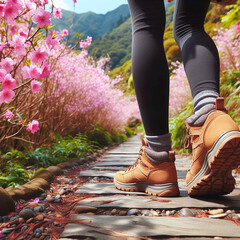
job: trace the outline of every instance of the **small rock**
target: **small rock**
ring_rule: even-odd
[[[62,201],[62,199],[57,199],[53,201],[56,203],[61,203]]]
[[[38,206],[34,208],[34,212],[43,212],[45,209],[45,207],[43,206]]]
[[[40,197],[43,201],[47,196],[47,194],[46,193],[42,193]]]
[[[171,216],[172,215],[176,214],[176,210],[172,210],[171,212]]]
[[[222,218],[228,215],[227,213],[222,213],[220,214],[210,215],[209,218]]]
[[[182,217],[194,217],[194,215],[190,209],[188,208],[183,208],[177,213]]]
[[[126,215],[126,211],[122,210],[120,211],[119,212],[119,216],[125,216]]]
[[[111,215],[116,215],[117,213],[117,209],[113,209],[111,212]]]
[[[167,210],[169,211],[166,211],[166,216],[170,216],[171,215],[171,211]]]
[[[34,217],[34,213],[33,210],[32,210],[28,208],[24,208],[21,212],[20,210],[19,216],[25,220],[25,221],[33,217]]]
[[[50,196],[51,197],[47,197],[44,201],[49,202],[53,202],[55,199]]]
[[[40,221],[41,221],[45,218],[44,217],[41,213],[39,216],[38,214],[35,218],[35,220]]]
[[[34,235],[36,238],[40,237],[43,232],[44,231],[40,228],[37,228],[36,230],[35,228]]]
[[[232,210],[227,210],[226,213],[231,214],[232,212]]]
[[[22,227],[21,230],[22,232],[25,231],[30,227],[26,225]]]
[[[150,211],[148,210],[143,210],[142,212],[142,216],[148,216],[152,215]]]
[[[22,218],[17,219],[19,220],[19,223],[24,223],[26,221]]]
[[[55,200],[62,199],[61,195],[57,195],[56,197],[55,195]]]
[[[233,214],[231,217],[236,220],[240,220],[240,216],[237,214]]]
[[[13,227],[11,228],[3,228],[1,231],[2,235],[7,235],[13,231],[14,230],[16,229]]]
[[[222,209],[211,209],[213,210],[209,210],[208,213],[212,215],[220,214],[224,213],[224,210]]]
[[[128,216],[133,215],[138,215],[139,211],[138,209],[130,209],[127,213]]]
[[[15,216],[14,216],[10,218],[10,222],[13,221],[14,221],[20,217],[17,215]]]
[[[81,205],[80,207],[80,205],[76,205],[72,210],[71,212],[74,214],[77,214],[91,212],[96,212],[97,210],[97,208],[90,206]]]
[[[151,214],[155,217],[159,216],[159,213],[157,211],[151,210]]]
[[[162,213],[166,213],[166,210],[162,210]]]
[[[3,222],[8,222],[9,220],[10,219],[6,216],[3,216],[2,218]]]
[[[33,208],[37,207],[39,205],[35,202],[31,202],[26,206],[29,206]]]

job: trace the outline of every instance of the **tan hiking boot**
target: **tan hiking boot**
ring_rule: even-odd
[[[187,174],[186,181],[188,189],[188,194],[193,196],[206,195],[222,195],[230,193],[234,189],[235,181],[232,175],[232,170],[236,168],[240,163],[240,133],[239,128],[237,125],[227,113],[224,107],[224,98],[216,98],[216,110],[211,111],[210,113],[202,126],[190,126],[187,122],[188,118],[184,121],[187,129],[188,135],[187,139],[185,143],[185,148],[192,146],[193,157],[191,167]]]
[[[115,176],[114,181],[115,187],[120,190],[127,191],[142,191],[147,193],[151,195],[171,197],[175,196],[179,196],[179,190],[177,180],[177,175],[174,160],[175,162],[175,153],[172,151],[166,152],[167,158],[165,157],[161,160],[156,163],[149,160],[146,154],[146,150],[153,151],[148,148],[145,138],[142,141],[142,146],[140,150],[139,155],[135,163],[126,170],[124,171],[118,171]],[[155,152],[156,156],[159,153]]]

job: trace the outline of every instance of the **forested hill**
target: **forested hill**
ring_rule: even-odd
[[[88,12],[80,14],[75,13],[74,17],[73,26],[70,32],[69,43],[74,44],[78,40],[76,32],[83,33],[82,39],[88,37],[86,36],[91,36],[94,40],[98,39],[105,34],[112,31],[115,27],[119,25],[127,19],[130,15],[129,9],[127,4],[123,4],[114,10],[110,11],[105,14],[97,14],[93,12]],[[55,26],[54,29],[58,30],[67,29],[72,25],[73,12],[65,10],[62,10],[62,19],[53,19],[52,22]]]
[[[125,62],[131,58],[131,22],[129,9],[127,4],[123,4],[114,10],[109,12],[105,14],[98,14],[91,12],[80,14],[75,14],[74,19],[73,26],[70,32],[69,44],[73,45],[78,39],[76,32],[83,33],[83,39],[88,36],[92,36],[93,40],[93,44],[88,48],[90,55],[97,56],[95,57],[105,56],[109,54],[111,58],[110,65],[112,70],[113,69],[121,65]],[[52,24],[56,24],[55,25],[54,29],[59,30],[67,28],[71,25],[73,13],[70,11],[62,10],[62,19],[54,19]],[[172,11],[168,11],[174,8],[170,7],[174,4],[175,0],[173,2],[169,3],[165,0],[165,6],[167,13],[167,25],[172,21]]]
[[[106,33],[101,39],[95,40],[88,50],[89,50],[90,55],[97,57],[109,55],[111,58],[110,64],[111,70],[122,65],[128,60],[131,59],[131,43],[132,39],[131,30],[132,32],[131,25],[131,20],[130,16],[127,20],[115,28],[109,33]],[[173,17],[174,3],[175,1],[169,3],[165,0],[166,14],[166,25],[168,26],[171,22]]]

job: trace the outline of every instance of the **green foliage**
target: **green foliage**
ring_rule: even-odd
[[[91,153],[98,148],[96,144],[96,143],[89,141],[89,140],[86,136],[79,134],[74,137],[69,135],[64,139],[63,140],[60,136],[56,136],[57,138],[57,142],[52,145],[51,148],[44,147],[35,149],[34,152],[28,154],[29,158],[36,167],[46,167],[51,165],[55,165],[61,162],[67,161],[68,159],[75,158],[79,158],[86,157],[88,153]]]
[[[0,186],[4,188],[11,186],[15,187],[16,186],[22,185],[27,182],[32,175],[32,171],[30,170],[25,170],[22,165],[19,164],[15,162],[11,162],[10,159],[5,166],[5,167],[3,170],[1,167],[0,178]]]
[[[221,16],[221,20],[225,27],[229,27],[236,23],[240,21],[240,0],[238,0],[236,4],[227,6],[226,7],[227,10],[231,10],[226,14]]]
[[[127,60],[131,59],[131,41],[132,43],[131,34],[131,20],[129,17],[128,19],[116,28],[114,28],[111,32],[106,34],[99,40],[95,40],[89,48],[89,54],[99,58],[102,56],[107,56],[108,53],[111,59],[109,63],[111,67],[111,69],[113,69],[120,66],[126,62]]]
[[[220,89],[221,95],[225,97],[225,105],[227,109],[229,114],[234,120],[238,125],[240,128],[240,111],[239,113],[240,105],[240,80],[239,82],[240,74],[240,68],[236,69],[228,70],[225,74],[221,75],[221,85]]]
[[[186,107],[177,115],[170,120],[169,125],[169,129],[172,134],[172,148],[180,153],[185,153],[190,151],[191,150],[186,150],[184,149],[184,145],[186,137],[186,133],[184,121],[188,116],[192,115],[193,111],[193,107],[192,103],[188,103]]]
[[[100,126],[96,126],[92,131],[91,130],[89,134],[88,135],[88,136],[91,141],[95,141],[100,147],[103,147],[108,146],[113,144],[112,139],[110,133]]]

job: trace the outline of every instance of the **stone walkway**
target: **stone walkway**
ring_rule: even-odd
[[[185,157],[177,156],[176,162],[181,196],[176,198],[164,198],[149,196],[144,193],[136,192],[125,192],[117,190],[112,183],[114,175],[116,171],[125,169],[134,163],[138,155],[141,144],[139,137],[135,136],[126,142],[117,147],[107,152],[98,162],[91,165],[91,170],[81,171],[80,176],[89,178],[89,181],[78,190],[77,193],[90,195],[78,203],[76,207],[88,209],[90,213],[86,214],[73,214],[71,218],[83,220],[83,224],[71,224],[67,225],[61,236],[61,239],[130,239],[202,239],[240,239],[240,225],[240,221],[230,221],[227,217],[240,212],[240,189],[236,188],[232,194],[225,196],[213,198],[191,198],[187,195],[185,181],[185,177],[191,161],[190,157]],[[209,209],[218,209],[216,212],[209,216]]]

